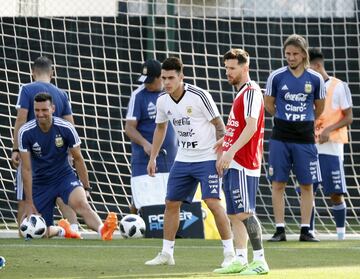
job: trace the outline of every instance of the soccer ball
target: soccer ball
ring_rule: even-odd
[[[121,235],[125,238],[140,238],[144,237],[145,229],[146,231],[146,226],[144,220],[138,215],[132,214],[130,214],[121,219],[120,224],[120,229]]]
[[[45,235],[47,227],[46,224],[45,220],[41,216],[32,214],[29,218],[25,218],[22,222],[20,226],[20,231],[23,237],[26,238],[41,238]]]
[[[6,261],[4,257],[0,256],[0,269],[4,268],[6,263]]]

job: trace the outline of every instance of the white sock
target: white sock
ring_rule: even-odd
[[[97,231],[101,237],[101,231],[104,225],[102,224],[101,224],[98,229]]]
[[[258,260],[264,262],[265,262],[264,251],[265,250],[261,249],[259,250],[253,251],[253,261]]]
[[[235,249],[236,254],[236,258],[242,265],[243,263],[243,265],[248,263],[248,253],[247,249]]]
[[[226,253],[230,253],[230,252],[234,253],[234,248],[233,239],[228,239],[226,240],[222,240],[223,247],[223,251],[224,255]]]
[[[163,240],[163,245],[162,252],[165,252],[171,255],[172,257],[174,253],[174,249],[175,241],[171,241],[164,239]]]
[[[345,227],[337,227],[336,229],[338,238],[339,240],[343,240],[345,239],[346,231]]]
[[[276,227],[285,227],[285,224],[283,223],[276,223]]]
[[[77,223],[73,223],[75,224],[71,224],[70,227],[72,231],[78,232],[79,231],[79,227]]]

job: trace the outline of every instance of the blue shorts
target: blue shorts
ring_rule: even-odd
[[[320,180],[320,172],[318,164],[317,151],[315,144],[303,144],[284,142],[271,139],[269,142],[269,162],[268,177],[270,181],[283,182],[287,182],[291,169],[295,175],[300,185],[312,184]]]
[[[259,177],[255,177],[246,175],[244,170],[232,169],[228,169],[224,174],[224,192],[226,200],[227,214],[231,215],[240,213],[244,212],[249,213],[254,213],[256,206],[256,193],[258,189],[259,183]]]
[[[339,156],[330,155],[324,154],[319,154],[319,160],[322,179],[322,182],[316,183],[314,185],[314,189],[317,189],[318,185],[322,185],[324,193],[327,195],[336,194],[343,194],[347,192],[346,188],[346,184],[344,171],[343,162]]]
[[[54,224],[53,220],[54,210],[56,203],[57,197],[61,197],[65,204],[68,204],[68,200],[71,193],[75,188],[81,186],[82,188],[82,183],[78,179],[75,174],[70,174],[55,183],[51,183],[51,185],[33,185],[33,199],[35,207],[45,220],[47,225],[50,226]]]
[[[221,180],[218,175],[216,168],[216,160],[211,161],[197,162],[183,162],[175,161],[170,171],[167,186],[167,190],[166,199],[172,201],[181,201],[191,203],[195,194],[199,181],[201,185],[202,199],[214,198],[219,199],[220,197],[220,186]]]

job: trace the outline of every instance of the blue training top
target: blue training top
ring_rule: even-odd
[[[68,97],[65,91],[61,90],[54,85],[46,82],[37,81],[35,82],[23,85],[20,89],[18,98],[16,106],[16,109],[23,108],[28,110],[28,114],[27,121],[31,120],[35,118],[34,111],[34,99],[37,93],[47,93],[51,95],[53,99],[53,103],[55,107],[55,111],[53,115],[56,116],[61,117],[65,115],[71,115],[72,113],[71,107],[69,102]]]
[[[128,120],[137,120],[137,129],[144,138],[151,143],[152,143],[154,131],[156,127],[155,119],[156,117],[156,105],[157,99],[162,92],[151,92],[146,89],[144,85],[142,85],[132,93],[129,103],[126,118]],[[175,158],[177,151],[177,142],[174,130],[171,125],[168,125],[167,132],[157,160],[157,172],[162,173],[169,172]],[[133,177],[147,174],[146,168],[148,163],[149,157],[144,151],[142,146],[141,146],[133,142],[131,143],[132,153],[131,159],[132,173]]]
[[[303,142],[314,143],[314,138],[313,129],[315,117],[314,104],[315,100],[321,99],[325,99],[325,88],[322,76],[318,73],[310,69],[306,69],[300,77],[295,77],[287,67],[282,67],[271,74],[267,80],[266,91],[265,95],[275,97],[275,102],[276,110],[274,118],[274,124],[272,136],[273,139],[302,143]]]
[[[69,148],[72,148],[80,145],[81,141],[73,125],[67,121],[57,117],[53,117],[53,122],[49,131],[45,133],[41,130],[35,118],[28,122],[21,127],[19,131],[19,148],[21,152],[30,152],[31,156],[33,183],[34,185],[44,187],[56,181],[62,180],[63,177],[74,172],[69,162],[68,157]]]

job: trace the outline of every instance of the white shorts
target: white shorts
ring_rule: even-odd
[[[144,206],[152,205],[165,204],[165,200],[167,189],[167,184],[169,173],[156,173],[154,178],[148,175],[135,176],[131,178],[131,184],[132,196],[133,202],[136,208],[139,209]]]

